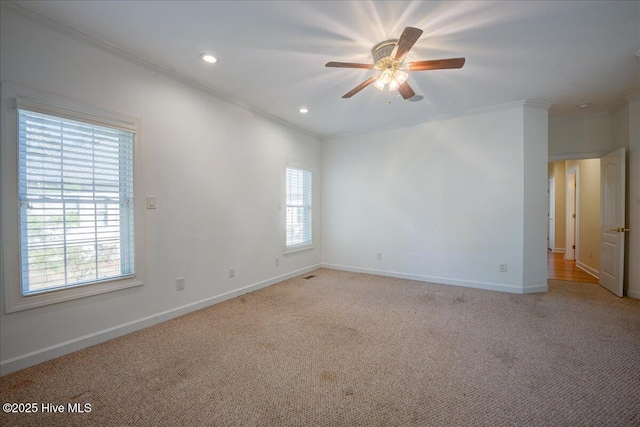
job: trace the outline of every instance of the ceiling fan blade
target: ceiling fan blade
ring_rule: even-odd
[[[453,69],[462,68],[465,63],[465,58],[450,58],[452,59],[430,60],[422,61],[418,61],[412,62],[406,65],[406,69],[409,71],[436,70],[437,69]]]
[[[372,64],[346,63],[344,62],[329,62],[324,66],[326,67],[347,68],[371,69],[373,69],[374,65]]]
[[[396,60],[400,61],[404,59],[406,55],[416,42],[423,32],[423,30],[417,28],[411,27],[406,27],[403,32],[399,39],[397,44],[392,52],[391,57]]]
[[[377,79],[377,76],[373,76],[362,83],[353,89],[349,92],[342,96],[342,98],[349,98],[351,97],[372,83]]]
[[[405,82],[400,85],[398,90],[401,95],[405,100],[415,96],[415,92],[414,91],[407,82]]]

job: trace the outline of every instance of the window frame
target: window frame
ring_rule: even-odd
[[[284,204],[283,215],[283,227],[284,231],[283,235],[284,239],[283,245],[284,249],[283,251],[284,255],[310,250],[314,248],[314,219],[315,215],[313,215],[314,195],[314,171],[310,164],[287,158],[285,158],[283,172],[284,177],[283,180],[284,189],[283,196]],[[299,169],[309,172],[311,175],[311,200],[310,205],[311,219],[309,227],[310,227],[310,242],[305,244],[290,246],[287,245],[287,169],[289,168]]]
[[[1,229],[0,238],[2,245],[0,257],[5,304],[5,312],[10,313],[144,285],[144,215],[141,186],[141,139],[139,119],[105,110],[87,106],[61,97],[2,81],[1,92],[2,145],[1,150],[2,183],[0,189],[0,199],[2,203]],[[134,134],[133,151],[134,249],[134,274],[129,276],[95,281],[77,286],[49,290],[29,295],[23,295],[21,284],[20,232],[19,171],[18,109],[22,109],[97,125],[125,130]]]

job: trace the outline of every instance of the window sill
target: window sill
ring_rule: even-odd
[[[283,254],[286,255],[301,252],[310,250],[314,249],[314,248],[313,244],[307,244],[309,245],[304,245],[288,247],[284,250]]]
[[[81,286],[57,290],[26,296],[18,297],[18,301],[13,301],[7,300],[6,312],[11,313],[63,302],[111,292],[144,285],[136,276],[128,278],[118,279]]]

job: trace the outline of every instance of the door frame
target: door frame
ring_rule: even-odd
[[[548,247],[551,251],[555,252],[555,177],[549,178],[548,197]]]
[[[578,190],[579,176],[579,169],[577,164],[566,170],[566,177],[565,181],[566,189],[566,227],[565,250],[565,254],[564,258],[568,260],[575,260],[578,258],[579,226],[579,194]],[[573,187],[569,186],[573,180]]]

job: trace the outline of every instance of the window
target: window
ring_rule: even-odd
[[[307,249],[312,248],[312,172],[304,168],[287,164],[286,169],[286,248],[287,252]]]
[[[81,285],[103,280],[134,275],[133,202],[133,132],[99,126],[27,110],[19,109],[19,175],[21,288],[23,296],[68,287]]]
[[[141,259],[141,235],[136,224],[140,216],[135,207],[134,167],[136,162],[137,121],[131,121],[96,110],[72,109],[16,96],[16,109],[3,112],[3,123],[16,123],[3,133],[2,161],[3,175],[2,194],[3,210],[3,262],[16,268],[5,268],[6,310],[11,312],[124,288],[141,285],[141,272],[137,271],[136,259]]]

